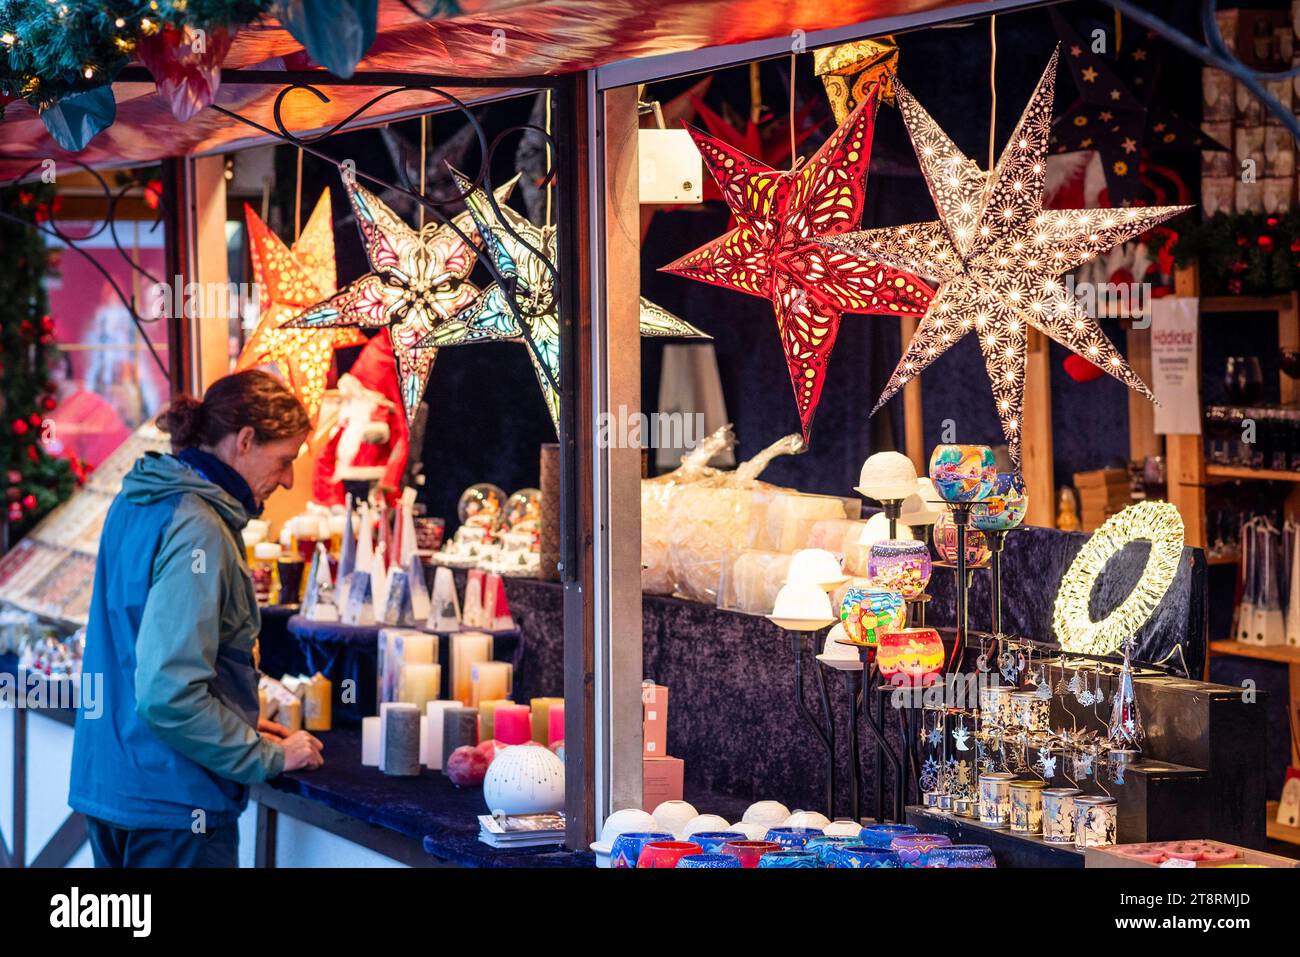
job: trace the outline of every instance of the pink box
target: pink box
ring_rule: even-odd
[[[642,684],[643,718],[643,758],[661,758],[667,756],[668,699],[668,688],[647,682]]]
[[[669,756],[650,758],[643,758],[643,808],[653,809],[663,802],[682,799],[683,787],[684,763],[682,759]]]

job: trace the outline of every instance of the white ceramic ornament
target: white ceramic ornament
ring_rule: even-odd
[[[545,746],[530,743],[510,746],[497,752],[484,777],[483,790],[485,801],[490,812],[502,812],[509,815],[531,814],[563,810],[565,800],[564,763]]]

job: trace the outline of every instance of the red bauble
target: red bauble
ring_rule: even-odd
[[[7,471],[7,481],[12,485],[18,485],[22,480],[22,476],[21,472],[15,469],[12,469]]]
[[[35,328],[31,320],[23,319],[19,325],[20,334],[25,337],[29,337],[34,333]]]
[[[16,522],[21,521],[23,514],[22,508],[20,504],[16,502],[9,504],[9,506],[7,515],[10,522]]]
[[[32,428],[40,428],[43,423],[43,417],[38,413],[32,413],[28,418],[28,422]]]
[[[481,786],[488,767],[488,758],[475,747],[466,745],[455,749],[447,759],[446,772],[452,783],[460,787]]]
[[[1242,280],[1234,277],[1228,281],[1227,286],[1230,293],[1236,295],[1241,294],[1244,288]]]
[[[1101,377],[1104,373],[1102,369],[1082,357],[1072,353],[1063,360],[1063,367],[1067,374],[1076,382],[1085,383]]]
[[[1266,234],[1258,237],[1257,242],[1258,246],[1266,252],[1271,252],[1274,248],[1275,242],[1272,236]]]
[[[40,345],[45,346],[53,345],[54,341],[55,341],[53,335],[47,333],[41,335],[38,340]]]
[[[22,507],[28,511],[36,510],[37,505],[37,500],[34,494],[28,494],[22,498]]]
[[[54,411],[57,407],[57,400],[50,396],[46,396],[42,401],[43,408],[47,411]]]
[[[6,499],[11,502],[17,502],[22,496],[22,490],[16,485],[11,485],[6,490]]]
[[[30,461],[34,464],[39,463],[40,456],[39,454],[37,445],[33,444],[27,446],[27,454]]]
[[[151,209],[157,210],[160,204],[163,190],[162,180],[157,179],[152,179],[145,185],[143,197],[146,204]]]
[[[55,331],[54,322],[51,316],[47,315],[42,316],[40,322],[42,331],[48,333],[52,333]]]
[[[17,419],[11,425],[11,430],[14,435],[19,437],[23,436],[28,432],[29,428],[28,424],[25,420]]]

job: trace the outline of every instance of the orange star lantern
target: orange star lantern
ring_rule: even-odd
[[[355,328],[307,329],[286,328],[285,324],[303,311],[336,292],[335,252],[332,231],[330,193],[325,189],[299,238],[289,247],[271,231],[249,205],[245,205],[254,278],[259,290],[260,320],[237,359],[236,370],[273,365],[303,403],[314,423],[326,388],[335,349],[365,344],[367,338]]]
[[[789,171],[777,171],[694,129],[690,131],[738,224],[726,234],[663,268],[667,272],[769,299],[773,305],[806,443],[843,312],[922,316],[933,291],[917,278],[879,262],[818,245],[816,240],[857,229],[862,212],[878,94],[874,89],[810,160]]]

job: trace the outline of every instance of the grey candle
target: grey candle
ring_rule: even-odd
[[[419,753],[420,733],[420,710],[415,704],[403,703],[391,703],[385,712],[383,773],[390,776],[417,776],[420,771]]]
[[[478,709],[466,707],[454,707],[443,710],[443,760],[442,767],[445,775],[449,756],[459,747],[467,745],[472,747],[478,744],[478,724],[479,716]]]

